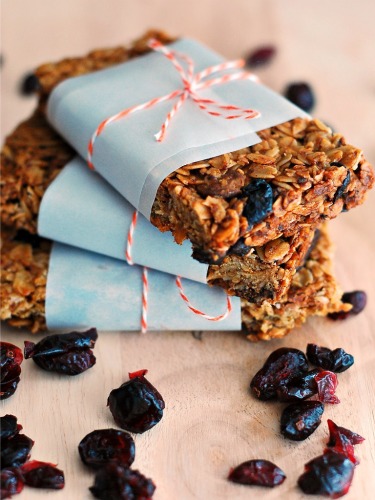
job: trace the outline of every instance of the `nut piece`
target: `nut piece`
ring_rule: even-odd
[[[281,238],[271,241],[265,245],[264,252],[264,257],[265,261],[270,262],[274,261],[279,260],[285,257],[289,251],[290,247],[289,243],[285,241]]]

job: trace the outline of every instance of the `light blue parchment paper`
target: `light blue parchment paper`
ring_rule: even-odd
[[[91,171],[80,157],[75,157],[63,170],[48,188],[42,200],[39,213],[38,224],[38,233],[49,239],[81,248],[119,259],[125,260],[127,237],[133,214],[135,209],[97,173]],[[175,243],[171,233],[162,233],[139,213],[135,230],[133,234],[132,257],[134,263],[203,283],[206,283],[208,265],[200,263],[191,257],[191,242],[185,241],[181,246]]]
[[[129,266],[122,261],[65,245],[55,243],[51,253],[47,283],[46,308],[47,325],[49,329],[69,329],[94,327],[104,330],[122,330],[127,331],[140,330],[142,283],[142,268],[138,266]],[[232,298],[233,311],[225,320],[217,322],[205,320],[190,311],[180,296],[173,276],[149,269],[148,330],[241,330],[241,318],[240,299],[236,297]],[[184,291],[194,306],[213,316],[222,314],[226,309],[226,294],[221,290],[188,280],[183,280]]]
[[[262,116],[252,120],[227,120],[204,113],[191,99],[187,99],[170,124],[165,140],[161,143],[156,141],[154,136],[159,130],[174,102],[166,102],[131,115],[108,126],[95,142],[93,162],[97,171],[135,207],[148,219],[158,186],[167,175],[182,165],[252,145],[260,141],[256,132],[299,116],[307,116],[304,112],[279,95],[260,84],[247,80],[213,87],[199,93],[202,97],[214,99],[220,102],[258,110]],[[91,136],[102,121],[124,109],[167,94],[182,87],[181,78],[173,66],[163,55],[153,52],[114,67],[64,81],[53,91],[48,104],[48,118],[51,123],[83,158],[87,158],[87,147]],[[194,60],[196,72],[222,62],[223,58],[200,43],[189,39],[182,39],[169,46],[173,49],[188,55]]]

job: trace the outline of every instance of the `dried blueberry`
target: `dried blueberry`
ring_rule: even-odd
[[[228,252],[228,254],[234,254],[240,256],[244,256],[248,254],[251,248],[250,246],[245,245],[244,240],[243,238],[240,238],[235,244],[231,246]]]
[[[62,489],[65,485],[64,473],[57,468],[55,464],[33,460],[22,465],[21,469],[25,484],[30,487],[52,489]]]
[[[310,362],[315,365],[327,370],[338,373],[343,372],[349,368],[354,364],[354,357],[346,352],[341,348],[337,348],[333,350],[313,344],[308,344],[307,349],[307,357]]]
[[[286,407],[283,412],[281,418],[281,433],[287,438],[296,441],[300,441],[309,437],[317,428],[320,424],[322,415],[324,411],[324,405],[318,401],[301,401],[303,402],[294,403]]]
[[[2,441],[1,452],[1,467],[17,467],[21,465],[28,460],[30,455],[30,451],[34,443],[30,438],[23,434],[18,434],[10,439],[4,440]]]
[[[316,375],[320,372],[320,369],[314,369],[303,375],[299,377],[292,379],[287,385],[283,385],[277,388],[277,397],[279,401],[286,402],[295,402],[304,400],[309,398],[316,394],[318,389],[315,379]]]
[[[130,469],[114,463],[111,463],[99,469],[95,477],[95,481],[93,486],[89,488],[93,495],[97,498],[104,500],[147,500],[152,497],[156,487],[152,480],[145,477],[139,471]]]
[[[282,484],[286,478],[285,473],[278,467],[270,461],[258,459],[256,460],[249,460],[239,465],[230,471],[228,479],[233,482],[245,485],[253,485],[269,487],[273,487]]]
[[[290,101],[303,110],[307,112],[311,111],[315,104],[315,100],[313,92],[311,88],[307,83],[301,82],[297,82],[289,85],[286,89],[285,93],[285,97]]]
[[[22,475],[18,467],[8,467],[1,470],[1,491],[0,498],[3,499],[10,498],[14,495],[21,493],[24,487],[24,483]]]
[[[142,433],[150,429],[154,426],[161,420],[165,406],[164,400],[160,394],[145,377],[147,370],[140,370],[129,374],[130,380],[121,385],[119,388],[112,390],[108,398],[108,405],[116,423],[122,428],[130,432],[138,433]]]
[[[272,186],[263,179],[255,179],[242,189],[242,196],[247,198],[246,204],[244,208],[243,213],[247,220],[250,228],[257,223],[263,220],[266,216],[272,212],[273,196]]]
[[[258,67],[266,64],[270,62],[274,56],[276,52],[276,48],[271,45],[266,45],[257,48],[249,54],[247,58],[246,57],[246,62],[247,66],[252,67]]]
[[[297,349],[291,348],[280,348],[273,352],[267,359],[263,367],[256,373],[251,382],[250,387],[258,399],[265,400],[276,398],[278,387],[289,384],[289,382],[297,377],[304,375],[308,370],[307,360],[303,352]]]
[[[347,292],[343,294],[342,299],[341,297],[342,302],[351,304],[353,306],[351,310],[347,312],[341,312],[327,314],[329,318],[335,320],[342,320],[347,318],[353,315],[357,315],[366,307],[367,301],[367,296],[366,292],[362,291],[355,291],[351,292]]]
[[[101,430],[95,430],[84,437],[79,444],[78,448],[81,459],[86,465],[97,468],[111,462],[116,462],[123,466],[130,467],[134,460],[135,456],[135,446],[134,441],[130,434],[116,429],[105,429]]]
[[[350,488],[354,472],[354,464],[344,455],[333,452],[329,452],[312,460],[305,465],[305,472],[298,478],[298,484],[302,491],[307,494],[325,495],[333,498],[337,498],[346,494]]]
[[[351,179],[351,174],[349,170],[348,169],[347,174],[343,182],[339,188],[337,190],[333,198],[332,202],[333,204],[344,195],[345,191],[349,184]]]
[[[22,430],[22,426],[19,424],[17,424],[17,417],[16,417],[12,415],[8,414],[0,418],[1,440],[5,439],[9,439],[13,437],[17,434]]]
[[[35,363],[41,368],[48,371],[53,371],[62,374],[74,376],[83,372],[95,365],[96,359],[91,349],[93,348],[98,337],[96,329],[92,328],[85,332],[73,332],[66,334],[49,335],[36,344],[25,340],[25,359],[32,358]]]
[[[38,79],[35,74],[31,73],[24,76],[20,84],[20,90],[21,94],[27,96],[31,95],[35,93],[39,90],[40,86],[40,83]]]

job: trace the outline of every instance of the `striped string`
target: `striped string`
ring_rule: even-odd
[[[232,312],[232,303],[228,295],[226,303],[227,304],[226,311],[222,314],[218,316],[210,316],[196,308],[192,305],[183,290],[180,276],[177,276],[175,282],[179,290],[180,295],[190,310],[195,314],[200,316],[205,319],[212,321],[222,321]],[[141,325],[141,332],[146,334],[147,330],[148,295],[149,284],[148,279],[148,269],[144,265],[142,276],[142,302]],[[129,265],[134,265],[134,262],[132,258],[132,250],[133,238],[138,216],[138,212],[134,211],[128,232],[127,239],[127,245],[125,254],[126,260]]]
[[[232,310],[232,306],[231,301],[227,294],[226,308],[225,312],[218,316],[210,316],[203,312],[193,306],[187,297],[183,290],[180,276],[176,276],[176,284],[179,290],[180,295],[186,304],[189,309],[195,314],[200,316],[205,319],[211,321],[222,321],[230,314]]]
[[[102,121],[94,132],[88,144],[87,161],[89,168],[94,169],[93,160],[94,144],[96,140],[110,124],[122,119],[136,112],[151,108],[160,103],[178,98],[166,118],[159,131],[155,136],[156,140],[160,143],[165,137],[166,131],[171,121],[188,97],[191,98],[201,110],[212,116],[219,117],[229,120],[241,118],[247,120],[256,118],[260,116],[260,111],[242,108],[232,105],[221,104],[213,100],[199,97],[199,91],[215,86],[238,80],[247,80],[258,81],[257,77],[249,72],[239,71],[206,80],[209,76],[214,75],[223,71],[243,68],[244,60],[226,62],[209,67],[194,75],[194,64],[189,56],[171,50],[153,38],[149,43],[149,47],[163,55],[172,63],[181,78],[183,87],[163,96],[154,98],[148,101],[125,109]],[[185,63],[187,67],[186,71],[178,59]]]
[[[148,300],[148,289],[149,285],[148,280],[148,269],[144,265],[142,273],[142,300],[141,323],[141,332],[146,334],[147,330],[147,322]],[[130,265],[134,265],[134,262],[132,258],[132,251],[133,237],[135,228],[137,221],[138,216],[138,212],[134,211],[131,222],[127,237],[127,245],[125,254],[126,262]]]

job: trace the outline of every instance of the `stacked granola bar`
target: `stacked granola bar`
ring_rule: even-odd
[[[331,273],[331,245],[325,228],[316,229],[326,220],[363,202],[366,194],[374,182],[374,173],[360,150],[348,144],[342,136],[334,133],[320,121],[299,118],[259,132],[262,142],[253,146],[202,161],[183,166],[168,176],[160,185],[151,211],[151,222],[162,231],[171,231],[178,243],[187,238],[191,241],[195,258],[208,264],[207,284],[221,286],[228,294],[241,296],[243,324],[251,337],[267,339],[284,335],[312,314],[324,314],[348,308],[340,302],[341,292]],[[8,137],[2,150],[1,167],[1,219],[4,225],[13,228],[4,235],[4,263],[2,267],[3,298],[1,316],[13,324],[28,325],[34,332],[44,327],[44,284],[40,285],[40,272],[45,277],[48,271],[48,243],[36,237],[34,246],[20,242],[16,229],[35,234],[40,201],[49,184],[74,155],[74,151],[49,126],[44,116],[46,100],[57,84],[67,78],[98,70],[140,56],[148,50],[147,41],[152,35],[167,44],[172,39],[163,33],[150,32],[130,47],[95,51],[85,56],[42,66],[35,71],[41,85],[38,110]],[[31,282],[36,286],[38,282],[38,301],[34,300]]]

